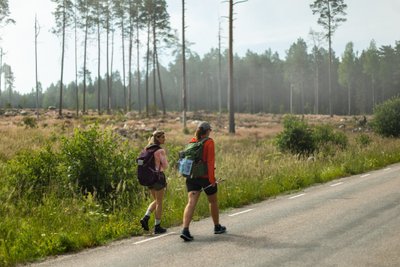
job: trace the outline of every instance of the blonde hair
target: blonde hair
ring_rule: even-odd
[[[155,144],[158,145],[160,144],[159,140],[157,139],[160,138],[163,134],[164,136],[165,132],[160,130],[155,130],[157,131],[154,131],[152,135],[149,139],[149,141],[147,147],[148,147]]]

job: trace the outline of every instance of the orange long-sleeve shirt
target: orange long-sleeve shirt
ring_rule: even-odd
[[[208,178],[210,183],[215,183],[215,147],[213,139],[209,138],[204,144],[203,149],[203,153],[202,158],[203,162],[206,162],[207,166],[208,174],[200,178]],[[193,137],[191,141],[189,142],[198,142],[197,138]]]

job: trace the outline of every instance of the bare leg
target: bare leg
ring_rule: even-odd
[[[188,202],[185,208],[183,218],[183,226],[184,228],[188,228],[193,216],[194,211],[198,201],[200,194],[200,192],[196,191],[190,191],[192,192],[188,192]]]
[[[208,195],[209,207],[213,222],[214,222],[214,226],[215,225],[219,224],[219,209],[218,204],[217,193],[216,193],[212,195]]]
[[[152,212],[155,210],[156,206],[156,200],[155,200],[156,198],[155,194],[155,190],[150,189],[150,191],[154,200],[154,201],[153,201],[149,204],[148,209],[149,210]]]
[[[162,189],[158,191],[154,190],[152,190],[152,193],[155,200],[154,199],[155,215],[155,219],[160,220],[161,220],[162,215],[163,199],[165,190],[163,189]]]

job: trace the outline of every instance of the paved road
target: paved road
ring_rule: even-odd
[[[170,228],[168,234],[156,237],[143,236],[112,243],[111,245],[88,250],[77,254],[62,256],[34,266],[181,266],[314,266],[400,266],[400,165],[396,164],[377,171],[336,180],[326,184],[315,186],[294,194],[282,196],[253,205],[229,211],[221,215],[221,222],[227,226],[229,233],[222,235],[214,235],[210,218],[191,224],[191,231],[195,238],[194,242],[186,243],[179,238],[180,228]]]

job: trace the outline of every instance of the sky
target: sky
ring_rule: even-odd
[[[11,17],[16,21],[16,25],[8,25],[0,29],[0,46],[4,50],[3,62],[11,66],[15,77],[15,90],[21,93],[30,93],[35,86],[34,25],[36,14],[40,27],[40,32],[38,38],[38,78],[44,89],[61,78],[61,40],[51,32],[54,22],[53,10],[55,5],[49,0],[9,0]],[[309,33],[311,29],[315,31],[324,31],[317,23],[318,15],[313,15],[309,6],[314,0],[250,0],[235,5],[234,36],[234,43],[233,52],[243,57],[248,50],[258,53],[262,53],[269,49],[273,52],[278,52],[281,59],[285,58],[287,49],[299,38],[304,39],[311,48],[312,43]],[[368,48],[371,40],[375,40],[378,47],[385,45],[395,45],[395,41],[400,41],[400,33],[398,26],[400,22],[400,0],[344,0],[347,5],[347,20],[336,31],[333,37],[333,49],[338,57],[342,54],[347,43],[353,42],[355,51],[361,51]],[[222,36],[222,48],[227,48],[228,26],[228,5],[226,0],[186,0],[186,39],[194,44],[190,48],[201,56],[218,46],[218,31],[221,24]],[[71,31],[68,36],[69,40],[66,49],[64,80],[67,84],[74,80],[75,65],[74,60],[74,37]],[[167,0],[172,28],[177,30],[179,38],[181,37],[181,0]],[[97,44],[93,39],[89,44],[89,64],[93,74],[97,72]],[[120,38],[116,36],[115,43],[114,69],[122,70],[121,47]],[[78,41],[78,65],[82,67],[82,37]],[[165,55],[162,63],[166,65],[170,57]],[[105,73],[104,58],[101,73]],[[101,53],[105,55],[104,44]]]

